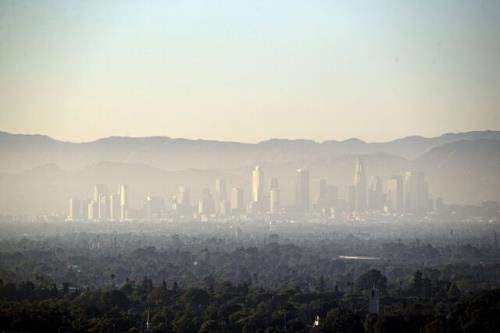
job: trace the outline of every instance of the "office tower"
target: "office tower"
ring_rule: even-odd
[[[400,176],[392,176],[387,182],[387,189],[386,196],[387,204],[390,210],[394,212],[403,212],[404,208],[404,203],[403,198],[404,194],[403,189],[403,178]]]
[[[219,216],[225,216],[229,215],[230,209],[230,205],[228,200],[223,200],[219,202],[218,213]]]
[[[188,213],[191,211],[190,196],[188,189],[183,186],[180,186],[178,192],[176,205],[176,209],[181,213]]]
[[[87,211],[88,219],[91,220],[96,221],[98,218],[98,202],[94,200],[90,200],[88,203],[88,213]]]
[[[258,164],[254,169],[252,173],[252,203],[254,207],[257,211],[261,210],[263,208],[264,184],[264,177],[262,169]]]
[[[91,200],[87,199],[83,199],[85,200],[81,200],[81,219],[83,220],[87,220],[88,218],[88,205]]]
[[[110,203],[109,196],[105,195],[104,195],[100,197],[98,204],[98,219],[101,221],[106,221],[109,219],[110,213]]]
[[[328,197],[329,207],[327,208],[332,208],[336,209],[339,208],[339,202],[338,187],[334,185],[329,184],[327,187],[327,191]]]
[[[318,199],[316,204],[318,208],[325,208],[327,205],[327,187],[328,185],[326,180],[324,179],[320,179],[319,184],[319,190]]]
[[[269,205],[269,209],[271,213],[275,213],[279,211],[280,205],[280,193],[278,179],[276,178],[272,178],[270,186],[270,192],[269,196],[270,200]]]
[[[97,210],[98,210],[97,214],[97,218],[102,221],[107,220],[109,217],[109,199],[107,198],[108,194],[108,189],[106,185],[102,184],[97,184],[94,188],[94,194],[93,199],[97,204]]]
[[[215,201],[216,212],[218,215],[223,201],[225,202],[227,201],[226,184],[225,180],[221,179],[216,179],[215,184],[215,197],[214,199]]]
[[[84,202],[82,200],[76,199],[70,199],[69,202],[69,220],[74,221],[80,220],[84,219],[86,215],[87,215],[85,211],[87,209],[86,205],[85,207],[83,206]]]
[[[338,190],[336,186],[328,184],[325,179],[320,179],[319,184],[319,193],[318,198],[316,204],[316,209],[321,211],[326,209],[333,208],[337,206],[338,198]]]
[[[104,196],[108,194],[108,189],[106,185],[104,184],[98,184],[94,186],[94,190],[93,199],[95,201],[99,201],[100,197]]]
[[[215,210],[213,197],[209,189],[205,189],[202,191],[202,195],[199,201],[198,208],[198,214],[203,215],[208,215],[213,214]]]
[[[129,192],[128,185],[124,184],[123,183],[120,187],[120,220],[125,222],[128,218],[129,200]]]
[[[404,211],[408,213],[419,213],[428,211],[429,209],[428,186],[423,172],[408,172],[405,174],[404,191]]]
[[[119,221],[121,218],[121,197],[120,193],[116,193],[109,196],[110,202],[110,220],[115,221]]]
[[[360,158],[358,158],[355,169],[354,182],[354,211],[357,213],[362,213],[366,211],[367,204],[366,193],[366,179],[364,161]]]
[[[310,200],[309,175],[309,171],[305,169],[298,169],[297,172],[296,195],[296,207],[297,211],[302,212],[307,212],[309,209]]]
[[[328,202],[330,203],[329,207],[332,208],[336,208],[338,205],[338,190],[337,186],[329,184],[328,183],[327,190],[328,198]]]
[[[243,189],[239,188],[232,188],[231,193],[231,199],[230,206],[232,215],[233,214],[238,214],[243,212],[244,204],[244,200],[243,196],[244,194]]]
[[[164,211],[164,199],[160,197],[158,197],[148,196],[146,200],[145,209],[146,220],[151,221],[161,219]]]
[[[382,189],[382,178],[375,176],[371,176],[368,183],[368,197],[367,199],[368,209],[372,211],[381,211],[383,207],[384,201]]]

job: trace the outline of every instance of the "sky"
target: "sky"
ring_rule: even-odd
[[[69,141],[88,141],[113,135],[134,136],[162,136],[255,142],[271,138],[300,138],[317,140],[359,138],[369,141],[383,141],[410,135],[436,136],[443,133],[500,128],[500,1],[469,0],[367,1],[294,0],[162,1],[22,1],[2,0],[0,4],[0,130],[17,133],[38,133]]]

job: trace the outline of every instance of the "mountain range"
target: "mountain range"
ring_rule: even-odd
[[[352,183],[353,169],[356,158],[361,155],[365,160],[368,176],[375,175],[385,178],[411,170],[425,171],[432,196],[444,198],[446,202],[462,204],[469,203],[475,204],[487,199],[500,200],[500,131],[477,131],[464,133],[450,133],[431,138],[411,136],[387,142],[370,143],[357,139],[317,142],[310,140],[273,139],[253,144],[246,143],[180,139],[165,137],[111,137],[84,143],[78,143],[59,141],[43,135],[29,135],[0,132],[0,213],[21,213],[35,214],[66,211],[68,197],[91,197],[93,183],[106,183],[113,187],[123,182],[130,184],[132,204],[139,207],[147,195],[159,195],[167,197],[174,195],[179,184],[190,188],[195,200],[203,187],[213,188],[214,179],[218,177],[226,178],[229,187],[238,186],[244,188],[248,194],[250,187],[250,171],[257,162],[263,166],[266,178],[275,177],[279,179],[284,203],[292,202],[295,183],[295,169],[308,168],[311,172],[311,195],[314,202],[320,177],[339,187],[340,196],[345,198],[347,186]]]

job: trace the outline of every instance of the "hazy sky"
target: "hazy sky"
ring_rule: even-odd
[[[448,1],[444,0],[392,1],[312,1],[267,1],[263,0],[229,1],[17,1],[1,0],[0,5],[0,130],[22,133],[44,133],[63,140],[84,141],[112,135],[145,136],[149,135],[246,141],[257,141],[273,137],[306,138],[319,140],[357,137],[370,141],[380,141],[413,134],[431,136],[445,132],[481,129],[500,129],[500,1]]]

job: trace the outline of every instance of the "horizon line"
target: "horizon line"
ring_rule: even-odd
[[[158,138],[174,140],[196,141],[200,141],[224,143],[231,143],[252,145],[256,145],[275,140],[278,141],[306,141],[318,144],[323,144],[329,142],[336,142],[359,141],[368,144],[378,144],[387,143],[410,138],[429,139],[433,139],[448,135],[453,135],[490,132],[500,132],[500,129],[479,129],[477,130],[450,132],[446,132],[433,136],[426,136],[415,134],[399,137],[384,141],[367,141],[354,136],[343,140],[337,139],[318,140],[303,138],[294,138],[272,137],[263,140],[250,142],[246,141],[226,140],[202,138],[172,137],[165,135],[132,136],[126,135],[112,135],[100,137],[92,140],[84,141],[76,141],[60,139],[47,134],[35,133],[27,133],[11,132],[4,130],[0,130],[0,134],[4,134],[16,136],[38,136],[45,137],[58,142],[76,144],[89,144],[104,140],[115,138],[138,139]]]

